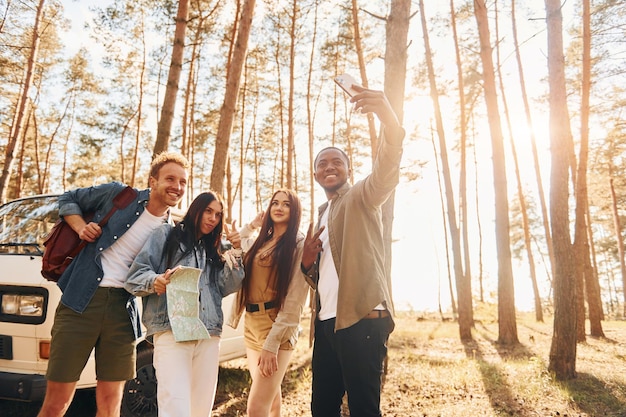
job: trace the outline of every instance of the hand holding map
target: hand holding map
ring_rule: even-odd
[[[199,288],[198,283],[202,270],[197,268],[180,266],[176,268],[170,277],[170,281],[166,291],[168,310],[168,314],[174,338],[177,342],[193,340],[208,339],[210,336],[206,328],[199,318]]]

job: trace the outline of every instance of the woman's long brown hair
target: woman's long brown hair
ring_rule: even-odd
[[[272,270],[275,275],[272,281],[277,292],[276,300],[280,309],[282,307],[287,293],[291,278],[291,273],[294,266],[297,248],[297,240],[302,212],[300,200],[296,193],[289,189],[280,189],[275,191],[265,212],[259,235],[250,249],[244,256],[244,267],[246,274],[237,300],[241,312],[249,301],[249,298],[252,266],[256,255],[262,246],[274,236],[274,224],[270,215],[272,203],[278,193],[285,193],[288,199],[290,208],[290,216],[286,230],[273,249],[271,258],[273,263]]]

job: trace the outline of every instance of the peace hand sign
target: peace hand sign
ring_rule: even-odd
[[[310,223],[307,234],[305,239],[303,253],[301,262],[303,267],[308,270],[313,264],[317,258],[318,254],[323,250],[322,246],[322,242],[319,237],[325,228],[324,226],[320,227],[314,234],[313,231],[313,223]]]

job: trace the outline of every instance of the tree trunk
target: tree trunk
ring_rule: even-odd
[[[189,4],[189,0],[179,0],[178,7],[171,62],[170,66],[165,95],[157,130],[157,135],[153,152],[153,157],[162,152],[167,150],[169,146],[170,134],[175,111],[175,107],[180,77],[182,70],[186,29],[187,25]]]
[[[201,52],[204,45],[204,35],[207,31],[206,23],[209,17],[215,12],[217,5],[211,10],[203,10],[203,6],[201,1],[193,1],[190,5],[191,10],[194,15],[195,24],[189,28],[195,32],[189,38],[193,37],[191,44],[191,50],[189,56],[189,67],[185,90],[182,119],[181,124],[181,152],[188,160],[190,164],[188,183],[188,188],[186,194],[187,204],[191,204],[192,198],[195,194],[196,180],[195,139],[195,121],[197,106],[198,75],[201,62]]]
[[[133,111],[133,113],[128,116],[122,125],[122,129],[120,135],[119,145],[119,149],[120,167],[121,165],[120,174],[120,178],[122,182],[127,183],[126,175],[124,147],[126,135],[130,129],[130,125],[137,114],[138,108]],[[137,145],[137,143],[134,144]]]
[[[482,295],[484,291],[483,286],[483,240],[482,223],[480,214],[480,210],[476,210],[476,216],[478,240],[478,277],[481,297],[481,301],[484,301]],[[480,190],[478,176],[474,176],[474,181],[475,207],[480,207]],[[472,146],[472,150],[474,171],[478,173],[478,167],[476,146]],[[476,142],[476,137],[474,134],[472,138],[474,145]]]
[[[499,333],[498,342],[506,345],[517,344],[518,340],[515,313],[515,302],[509,231],[509,216],[506,171],[503,138],[497,100],[496,88],[487,12],[484,0],[474,0],[474,9],[480,40],[480,53],[483,70],[484,93],[488,116],[492,148],[492,156],[494,183],[496,239],[498,266],[498,311]]]
[[[220,111],[220,117],[216,139],[214,160],[212,168],[210,185],[211,189],[222,192],[228,154],[233,121],[238,98],[241,75],[247,52],[248,42],[254,10],[255,0],[245,0],[243,6],[239,23],[239,27],[226,82],[226,87],[224,101]]]
[[[542,305],[537,282],[537,277],[532,247],[532,242],[526,200],[523,189],[513,130],[508,105],[502,74],[502,71],[498,71],[498,84],[502,97],[503,106],[514,165],[517,191],[521,214],[524,239],[524,245],[526,250],[527,258],[534,298],[536,321],[543,322],[543,316]],[[496,11],[495,26],[496,39],[500,39],[499,31],[497,1],[494,5]],[[499,43],[496,44],[497,68],[501,68],[500,51]]]
[[[297,40],[296,27],[298,11],[298,0],[292,0],[292,6],[291,23],[289,35],[290,42],[289,51],[289,83],[288,106],[288,120],[287,143],[287,150],[286,185],[287,188],[294,189],[294,157],[295,153],[294,132],[294,104],[295,82],[295,47]]]
[[[185,91],[185,95],[183,103],[183,111],[181,123],[181,152],[188,160],[190,164],[188,183],[188,191],[187,195],[195,195],[194,188],[194,177],[195,165],[193,156],[194,142],[194,136],[193,132],[194,128],[195,102],[195,96],[197,89],[197,67],[199,64],[199,57],[198,50],[201,46],[202,42],[200,34],[203,27],[203,20],[200,16],[198,28],[195,33],[189,60],[189,68]]]
[[[46,151],[46,154],[43,162],[44,166],[42,171],[40,168],[38,144],[39,140],[35,140],[35,156],[39,180],[39,193],[45,193],[49,187],[50,165],[50,158],[53,151],[53,145],[57,140],[57,136],[60,135],[62,122],[68,118],[69,118],[70,126],[73,120],[73,113],[75,102],[76,91],[73,85],[67,95],[67,100],[64,106],[63,112],[55,124],[55,127],[50,137]]]
[[[363,53],[362,41],[360,31],[360,25],[359,21],[357,0],[352,0],[352,15],[355,50],[357,56],[361,81],[361,85],[366,88],[369,88],[369,83],[367,75],[365,59]],[[378,139],[375,124],[374,114],[370,113],[367,113],[368,130],[370,135],[371,151],[372,160],[375,160],[378,148]]]
[[[384,90],[401,124],[403,120],[403,108],[405,89],[407,58],[407,44],[410,12],[411,4],[410,0],[391,0],[390,11],[386,24]],[[383,237],[385,249],[385,271],[390,291],[392,291],[391,275],[392,255],[391,247],[392,241],[393,217],[395,201],[395,191],[383,206]]]
[[[614,185],[614,180],[611,175],[610,182],[610,189],[612,201],[612,205],[613,219],[619,259],[622,285],[623,309],[623,317],[626,317],[626,264],[624,243],[620,217],[619,214],[619,204]]]
[[[439,140],[439,151],[442,165],[441,167],[443,176],[449,229],[452,246],[453,266],[456,283],[458,302],[458,309],[459,335],[462,340],[468,340],[472,339],[471,330],[473,323],[473,313],[471,289],[471,282],[463,272],[462,256],[460,238],[460,232],[457,224],[455,203],[447,151],[447,146],[439,100],[431,51],[423,0],[419,0],[419,7],[427,68],[430,88],[430,95],[433,102],[437,133]]]
[[[528,97],[526,90],[525,80],[522,61],[520,53],[517,31],[517,27],[515,15],[515,0],[511,0],[511,10],[512,28],[517,65],[521,91],[523,101],[527,124],[529,128],[530,136],[529,138],[533,157],[535,175],[536,179],[542,217],[547,249],[550,262],[550,266],[553,277],[555,273],[555,266],[554,253],[548,213],[539,160],[536,142]]]
[[[28,131],[28,127],[29,123],[27,122],[25,125],[24,131],[25,135],[20,142],[20,148],[18,158],[18,167],[15,182],[14,188],[16,196],[21,196],[22,194],[24,174],[23,169],[25,151],[27,146],[26,139],[26,132]],[[37,154],[38,133],[37,135],[38,129],[37,119],[32,104],[28,108],[28,114],[26,118],[27,121],[33,119],[33,125],[35,148]],[[40,194],[43,192],[39,189],[38,192]]]
[[[62,189],[65,190],[67,189],[67,159],[69,143],[72,133],[73,129],[74,121],[76,117],[75,113],[76,105],[76,99],[73,92],[72,95],[72,105],[71,116],[70,120],[69,127],[66,132],[63,144],[63,157],[61,171],[61,181]]]
[[[240,122],[240,128],[239,167],[239,177],[237,185],[235,187],[235,194],[239,199],[239,213],[238,217],[243,225],[243,217],[244,193],[243,189],[244,183],[244,169],[246,153],[249,144],[245,141],[246,129],[245,125],[246,121],[246,117],[241,117]],[[241,114],[246,115],[246,107],[248,88],[248,68],[246,65],[244,68],[242,92],[242,107]],[[254,114],[253,121],[256,117],[257,108],[256,108],[252,110]],[[230,204],[234,207],[234,197],[232,202]],[[251,125],[251,129],[256,127]],[[232,215],[232,209],[231,212],[231,217]]]
[[[142,14],[141,26],[142,58],[140,76],[138,81],[139,85],[138,100],[136,114],[137,112],[137,119],[135,135],[135,141],[132,153],[133,157],[130,185],[134,187],[136,183],[137,173],[139,166],[139,159],[141,138],[143,119],[143,106],[145,82],[145,77],[147,61],[146,52],[146,35],[144,25],[144,19]],[[124,159],[124,155],[122,155],[122,159]]]
[[[550,212],[555,261],[554,294],[555,301],[554,326],[548,369],[555,374],[556,380],[566,380],[576,377],[576,334],[577,312],[571,302],[576,299],[576,286],[572,247],[570,239],[568,201],[569,197],[568,180],[568,173],[570,165],[570,153],[561,151],[568,148],[572,140],[567,101],[562,31],[562,17],[560,0],[545,0],[548,44],[549,95],[550,119],[551,171]]]
[[[587,225],[592,220],[587,216],[588,210],[587,175],[589,139],[589,118],[590,108],[589,104],[591,85],[591,33],[590,10],[590,0],[583,0],[583,47],[581,101],[581,138],[577,182],[576,207],[576,228],[574,246],[575,257],[579,271],[579,276],[583,279],[588,308],[589,308],[590,334],[595,337],[604,337],[601,321],[603,316],[602,306],[599,291],[599,284],[591,266],[590,245]],[[581,317],[582,327],[584,332],[584,319]]]
[[[309,60],[309,64],[307,80],[306,109],[307,117],[308,143],[308,152],[309,166],[311,167],[311,171],[314,172],[314,150],[315,136],[314,128],[315,114],[314,107],[312,107],[312,90],[313,68],[314,63],[317,34],[317,30],[319,6],[319,2],[315,1],[314,22],[312,30],[311,50]],[[309,175],[310,203],[310,221],[314,223],[316,218],[316,209],[314,194],[315,196],[315,183],[313,175]],[[313,308],[312,303],[309,307]]]
[[[38,57],[40,38],[39,29],[41,22],[45,0],[39,0],[36,11],[35,20],[32,31],[32,36],[30,54],[28,59],[26,72],[24,76],[23,86],[16,105],[16,112],[12,126],[8,142],[5,149],[5,158],[4,163],[0,177],[0,203],[4,203],[7,199],[8,191],[8,184],[14,160],[14,154],[15,150],[18,146],[20,138],[23,134],[25,120],[25,112],[30,88],[33,81],[35,65]]]
[[[589,221],[587,224],[587,234],[589,241],[589,264],[586,268],[590,271],[587,273],[593,275],[591,282],[593,289],[587,288],[588,293],[590,294],[590,298],[593,298],[597,300],[597,304],[600,309],[600,320],[604,320],[605,316],[604,315],[603,302],[601,296],[601,292],[600,281],[598,271],[598,266],[594,243],[593,232]],[[591,220],[590,206],[589,208],[589,200],[587,206],[587,218]],[[594,330],[593,319],[591,322],[591,334],[594,335]],[[611,292],[609,287],[609,299],[611,299]],[[590,312],[591,315],[595,314]]]
[[[277,95],[278,93],[277,103],[278,111],[277,109],[278,122],[280,127],[279,142],[280,152],[277,152],[274,161],[273,180],[272,188],[282,187],[284,183],[285,171],[285,129],[284,104],[285,100],[283,98],[282,66],[283,63],[281,53],[281,48],[277,46],[274,50],[275,70],[275,75],[277,82]],[[277,31],[277,45],[282,45],[281,38],[282,32],[279,28]]]
[[[446,264],[448,287],[452,312],[454,320],[458,320],[458,313],[455,294],[452,279],[452,272],[450,266],[451,263],[450,258],[450,245],[448,239],[448,226],[446,220],[446,212],[444,200],[444,193],[442,185],[441,172],[439,165],[437,148],[435,142],[434,136],[431,128],[431,141],[433,148],[433,152],[437,175],[440,201],[440,206],[442,217],[442,224],[444,232],[444,244],[446,256]],[[440,313],[443,317],[443,313],[441,307],[441,302],[439,301],[439,307]]]
[[[469,221],[468,216],[467,193],[467,117],[465,95],[464,73],[458,38],[456,22],[456,14],[453,0],[450,1],[451,27],[454,41],[457,70],[457,76],[459,100],[459,122],[460,140],[459,149],[460,153],[459,192],[459,201],[460,215],[459,224],[463,245],[464,273],[463,281],[471,283],[472,276],[471,269],[471,262],[469,238]],[[481,290],[481,301],[484,301],[482,295],[483,295]]]

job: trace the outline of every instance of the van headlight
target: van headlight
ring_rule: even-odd
[[[11,322],[35,324],[39,324],[45,321],[48,293],[45,288],[37,287],[0,286],[0,321]]]
[[[23,316],[41,316],[43,313],[43,309],[44,297],[41,295],[32,295],[10,294],[3,294],[1,304],[1,314],[7,314]]]

